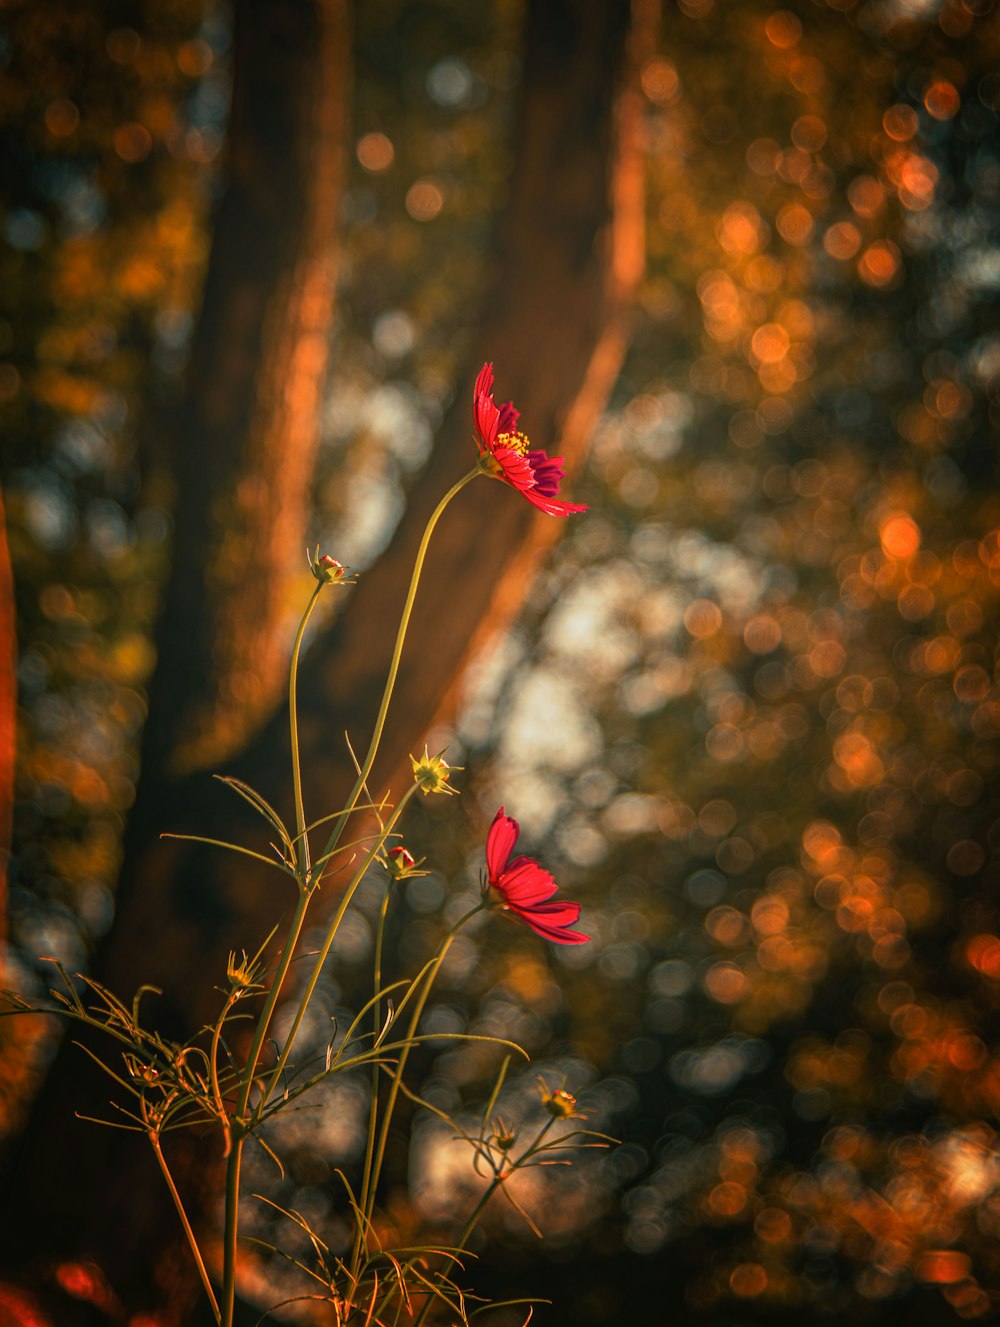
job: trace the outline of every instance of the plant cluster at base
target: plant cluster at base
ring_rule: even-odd
[[[164,1038],[143,1021],[144,986],[128,1005],[91,977],[70,975],[56,963],[61,982],[43,1008],[4,992],[9,1013],[48,1012],[99,1030],[113,1043],[113,1052],[96,1061],[120,1090],[109,1125],[146,1134],[177,1213],[218,1327],[232,1327],[236,1301],[242,1164],[245,1145],[252,1139],[281,1166],[263,1133],[264,1125],[335,1075],[363,1070],[370,1076],[371,1103],[361,1179],[356,1187],[338,1172],[352,1235],[349,1249],[335,1252],[299,1213],[277,1208],[309,1240],[310,1260],[271,1250],[291,1263],[310,1286],[301,1298],[328,1303],[339,1327],[422,1322],[439,1307],[449,1321],[467,1323],[486,1307],[457,1285],[468,1241],[491,1198],[500,1195],[539,1233],[507,1183],[517,1171],[547,1163],[570,1147],[603,1146],[607,1139],[585,1130],[555,1127],[579,1116],[571,1092],[541,1085],[542,1123],[526,1143],[495,1111],[511,1055],[505,1057],[476,1133],[470,1133],[404,1085],[410,1051],[443,1035],[420,1032],[428,996],[456,936],[472,916],[494,905],[554,944],[581,944],[589,937],[575,930],[580,904],[555,899],[556,881],[533,858],[514,854],[520,826],[500,808],[487,835],[482,897],[445,935],[433,959],[415,975],[386,982],[381,969],[384,935],[395,883],[426,873],[399,840],[397,824],[413,795],[455,795],[444,753],[411,757],[413,781],[396,803],[371,797],[367,783],[379,748],[429,541],[447,504],[478,474],[502,479],[543,512],[562,517],[586,508],[555,498],[563,475],[562,460],[530,448],[512,404],[494,405],[492,365],[485,365],[476,381],[472,409],[479,452],[478,464],[446,493],[431,516],[419,547],[380,707],[367,752],[361,762],[350,752],[357,779],[343,808],[310,821],[305,810],[300,762],[297,687],[300,654],[307,626],[323,589],[354,583],[341,562],[317,549],[308,559],[316,583],[292,645],[288,690],[294,826],[289,825],[260,793],[234,777],[221,780],[254,809],[273,837],[271,854],[207,837],[175,835],[246,856],[283,874],[295,887],[295,906],[284,934],[270,933],[254,954],[230,952],[221,1009],[214,1025],[184,1045]],[[377,1201],[393,1114],[401,1093],[442,1118],[470,1148],[472,1167],[488,1182],[453,1244],[387,1250],[378,1236]],[[375,867],[384,873],[384,893],[375,940],[371,995],[319,1062],[293,1060],[295,1044],[343,921],[362,882]],[[203,1234],[193,1228],[162,1143],[169,1132],[192,1128],[216,1130],[225,1162],[224,1221],[220,1285],[203,1251]],[[320,945],[293,986],[290,976],[307,917],[325,878],[334,866],[348,876]],[[491,1042],[527,1059],[518,1045],[500,1038],[452,1033],[452,1040]],[[293,1014],[277,1034],[274,1013],[284,997]],[[344,840],[349,823],[360,827],[355,838]]]

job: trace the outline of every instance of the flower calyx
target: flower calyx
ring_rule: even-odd
[[[342,584],[352,584],[356,582],[356,577],[348,576],[346,566],[328,554],[320,555],[318,545],[315,552],[311,554],[307,551],[307,557],[312,575],[321,585]]]
[[[517,1141],[517,1132],[515,1128],[507,1125],[501,1117],[497,1116],[492,1122],[493,1128],[492,1143],[501,1153],[507,1154]]]
[[[256,979],[259,965],[253,960],[248,959],[246,951],[242,951],[238,960],[235,951],[230,951],[227,964],[227,978],[230,984],[231,994],[235,1000],[254,990],[263,989]]]
[[[419,789],[425,796],[433,793],[451,795],[457,794],[457,790],[450,785],[450,776],[453,770],[463,768],[449,766],[441,754],[430,756],[426,744],[424,754],[418,759],[410,755],[414,779]]]
[[[576,1097],[563,1087],[551,1091],[543,1078],[538,1078],[539,1090],[543,1107],[553,1118],[575,1118],[579,1116]]]
[[[409,851],[402,845],[398,845],[386,851],[384,863],[390,878],[395,881],[402,881],[413,877],[426,876],[428,872],[420,869],[425,858],[415,859]]]

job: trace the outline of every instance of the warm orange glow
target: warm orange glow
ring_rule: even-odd
[[[747,989],[747,978],[745,973],[733,963],[719,963],[712,966],[704,976],[704,987],[707,994],[713,999],[722,1004],[734,1004],[741,1000]]]
[[[857,227],[849,222],[838,222],[831,226],[824,235],[824,248],[831,257],[844,261],[854,257],[860,247],[862,239],[861,234]]]
[[[900,254],[894,243],[887,240],[875,242],[865,249],[858,263],[858,273],[866,283],[875,287],[887,286],[897,275],[900,264]]]
[[[143,161],[150,154],[153,144],[151,135],[146,127],[136,122],[131,122],[119,126],[112,135],[115,150],[121,159],[130,165]]]
[[[919,527],[909,514],[896,512],[886,517],[880,525],[879,535],[883,550],[887,556],[895,558],[908,558],[915,554],[920,545],[921,535]]]
[[[734,1293],[743,1298],[754,1298],[764,1293],[768,1284],[768,1275],[764,1268],[758,1263],[741,1263],[733,1269],[730,1278],[730,1286]]]
[[[415,220],[423,222],[431,221],[439,215],[444,205],[444,195],[440,187],[433,180],[423,179],[413,184],[407,193],[405,203],[407,212]]]
[[[680,89],[679,79],[675,68],[668,60],[656,59],[645,65],[641,73],[641,82],[643,90],[651,102],[666,106],[676,100]]]
[[[782,208],[776,219],[776,226],[783,239],[794,246],[800,246],[806,243],[811,236],[814,224],[812,215],[807,208],[797,203],[791,203]]]
[[[961,104],[959,95],[954,85],[945,80],[937,80],[929,86],[924,94],[923,101],[928,113],[938,120],[947,120],[957,114]]]
[[[391,141],[385,134],[378,132],[371,132],[362,136],[358,141],[356,147],[357,159],[364,169],[372,173],[379,173],[388,169],[393,163],[395,156],[395,150]]]
[[[722,614],[717,604],[707,599],[698,599],[689,604],[684,612],[683,619],[684,625],[689,634],[698,639],[706,639],[716,634],[722,627]]]
[[[968,1256],[955,1250],[929,1250],[920,1257],[916,1270],[917,1276],[924,1281],[940,1283],[947,1283],[959,1281],[969,1273],[971,1264]]]
[[[908,141],[916,134],[919,122],[916,113],[912,107],[900,103],[891,107],[884,113],[882,123],[886,134],[895,141],[899,142]]]
[[[782,50],[790,48],[797,44],[801,37],[802,31],[801,20],[793,13],[786,10],[780,10],[771,14],[765,22],[765,32],[768,39],[773,45]]]

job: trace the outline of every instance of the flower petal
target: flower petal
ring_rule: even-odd
[[[502,445],[497,445],[492,449],[493,455],[501,469],[503,480],[527,496],[534,484],[534,478],[528,458]]]
[[[489,883],[496,887],[499,878],[504,871],[519,835],[519,825],[516,820],[505,815],[503,805],[497,812],[488,834],[486,848],[486,858]]]
[[[527,458],[531,466],[536,489],[544,496],[553,498],[557,494],[560,482],[565,476],[564,457],[549,457],[544,450],[539,449],[527,452]]]
[[[572,924],[578,920],[581,909],[581,904],[565,900],[553,900],[546,902],[540,902],[532,905],[528,908],[511,908],[520,914],[538,919],[544,924],[551,926],[558,926]]]
[[[496,880],[496,886],[512,908],[532,908],[544,898],[552,898],[558,887],[552,876],[531,857],[516,857]]]
[[[474,399],[481,395],[489,395],[492,390],[494,381],[493,362],[486,362],[478,375],[474,387]]]
[[[578,944],[586,942],[591,938],[587,935],[558,925],[549,924],[548,920],[542,920],[533,915],[525,915],[523,919],[526,925],[542,938],[554,943],[567,944]]]
[[[512,860],[493,883],[511,907],[517,909],[536,906],[542,900],[551,898],[558,888],[552,876],[532,858],[522,856]]]
[[[512,401],[499,406],[500,426],[499,433],[516,433],[521,413],[516,409]]]
[[[522,489],[523,496],[537,508],[547,514],[562,517],[588,510],[587,504],[577,504],[546,497],[535,489]]]

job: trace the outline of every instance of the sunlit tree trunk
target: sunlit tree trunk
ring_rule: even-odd
[[[175,491],[173,561],[157,635],[158,664],[151,685],[140,785],[128,832],[119,919],[110,954],[143,947],[135,957],[163,973],[157,951],[182,986],[195,982],[185,965],[195,950],[165,949],[176,937],[167,922],[172,905],[147,890],[141,871],[129,870],[129,854],[159,832],[164,795],[179,771],[219,759],[240,745],[275,701],[290,649],[286,624],[288,573],[301,564],[333,305],[335,241],[346,153],[350,60],[347,0],[237,0],[234,9],[234,78],[224,193],[218,212],[186,390],[176,416],[160,425]],[[23,1265],[38,1251],[50,1257],[82,1249],[97,1257],[121,1295],[163,1298],[155,1283],[174,1259],[184,1263],[143,1141],[73,1121],[72,1108],[106,1116],[106,1090],[77,1051],[63,1049],[35,1111],[4,1198],[4,1260]],[[187,1314],[182,1294],[174,1318]]]
[[[362,580],[333,631],[313,646],[302,678],[303,750],[307,794],[316,812],[335,808],[348,782],[342,735],[346,727],[362,743],[370,729],[416,544],[435,500],[472,462],[470,403],[472,377],[486,358],[497,362],[499,399],[515,398],[534,442],[576,464],[616,377],[628,342],[628,307],[643,264],[641,106],[635,73],[652,8],[641,3],[635,25],[625,4],[592,5],[583,0],[533,0],[526,14],[524,71],[510,200],[462,387],[388,551]],[[233,746],[220,687],[239,683],[258,647],[253,623],[243,623],[241,638],[202,621],[202,614],[240,615],[238,590],[245,581],[254,608],[265,603],[263,582],[283,565],[276,544],[268,567],[256,562],[255,543],[269,544],[272,501],[259,501],[276,477],[267,445],[242,455],[245,472],[231,490],[216,477],[176,527],[179,563],[165,618],[181,631],[183,603],[194,603],[188,642],[165,635],[159,667],[172,674],[152,688],[150,729],[145,758],[172,763],[173,778],[144,773],[154,791],[130,829],[117,924],[100,958],[99,976],[123,994],[147,980],[165,989],[156,1004],[168,1030],[185,1037],[215,1015],[228,948],[254,948],[292,902],[278,881],[189,845],[157,841],[155,829],[247,835],[222,792],[204,776],[177,773]],[[390,779],[448,701],[464,659],[514,612],[525,593],[532,568],[561,527],[500,484],[477,480],[449,510],[433,546],[376,783]],[[98,1257],[116,1285],[134,1301],[150,1278],[149,1252],[173,1230],[174,1218],[139,1147],[127,1135],[110,1135],[111,1148],[95,1152],[95,1134],[67,1124],[68,1097],[81,1101],[63,1054],[46,1093],[24,1156],[48,1194],[31,1205],[43,1211],[57,1201],[62,1236]],[[285,718],[277,716],[222,766],[280,799],[288,761]],[[236,311],[214,310],[209,282],[204,351],[230,361],[217,345],[240,320]],[[219,410],[237,390],[218,367],[205,377],[207,399]],[[205,557],[230,577],[231,599],[220,602],[201,578]],[[260,701],[272,697],[286,642],[266,642],[267,674]],[[312,387],[271,436],[290,447]],[[259,345],[234,348],[228,373],[247,372]],[[301,544],[301,505],[298,490],[283,514]],[[89,1163],[67,1177],[67,1157],[85,1151]],[[203,539],[216,520],[227,533],[219,542]],[[173,715],[184,717],[180,744],[172,742]],[[87,1210],[87,1231],[72,1230],[73,1216]],[[95,1103],[107,1095],[96,1076],[90,1080]],[[124,1240],[115,1211],[131,1213]]]
[[[236,0],[234,39],[234,78],[226,188],[215,226],[203,304],[191,353],[187,389],[170,436],[170,464],[176,487],[172,568],[157,633],[158,664],[150,689],[138,823],[161,783],[182,770],[211,766],[243,745],[256,722],[273,708],[288,656],[288,573],[301,569],[333,305],[336,232],[345,164],[349,58],[346,0]]]

